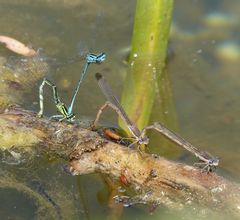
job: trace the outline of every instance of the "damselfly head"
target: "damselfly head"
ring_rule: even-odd
[[[106,54],[104,53],[96,54],[90,53],[86,55],[86,59],[87,63],[95,63],[99,64],[103,62],[106,58]]]

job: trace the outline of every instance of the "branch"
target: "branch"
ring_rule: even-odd
[[[40,150],[53,152],[53,153],[70,161],[69,170],[74,174],[80,175],[94,172],[98,172],[106,174],[114,178],[119,178],[124,183],[134,188],[139,195],[140,192],[145,195],[135,202],[139,202],[150,203],[156,205],[161,203],[171,208],[178,209],[187,206],[195,207],[197,205],[199,210],[213,209],[218,211],[229,213],[236,218],[240,218],[240,186],[229,181],[215,173],[209,173],[203,172],[199,169],[191,166],[170,161],[158,156],[143,153],[112,142],[101,137],[95,132],[82,128],[77,125],[72,125],[60,122],[52,122],[46,118],[38,119],[35,113],[25,110],[15,106],[10,108],[0,115],[0,145],[9,148],[13,145],[19,148],[24,146],[33,147],[37,145]],[[126,199],[130,203],[134,203],[134,201],[126,197],[118,197],[117,200]]]

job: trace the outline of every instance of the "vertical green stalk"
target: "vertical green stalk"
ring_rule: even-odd
[[[156,82],[159,81],[165,66],[165,62],[169,32],[172,14],[173,0],[156,0],[152,1],[148,0],[137,0],[136,11],[135,17],[131,51],[129,63],[130,65],[130,70],[125,81],[125,85],[122,97],[122,103],[124,108],[130,117],[137,125],[141,129],[148,124],[152,108],[155,95]],[[124,124],[120,121],[120,125],[125,128]]]

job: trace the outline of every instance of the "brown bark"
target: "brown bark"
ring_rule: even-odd
[[[171,208],[177,209],[186,206],[197,206],[203,209],[209,209],[220,210],[230,214],[236,217],[240,217],[240,186],[229,181],[215,173],[206,173],[197,168],[167,160],[161,157],[140,152],[112,142],[101,137],[95,132],[82,128],[77,125],[73,125],[61,122],[55,122],[51,121],[46,118],[36,118],[36,114],[32,112],[24,110],[18,107],[12,107],[0,114],[0,146],[8,148],[12,146],[20,148],[24,146],[33,147],[37,146],[41,150],[49,151],[70,161],[69,164],[69,170],[74,174],[85,174],[94,172],[98,172],[106,174],[114,178],[118,178],[124,183],[134,188],[138,194],[145,195],[138,197],[140,200],[135,199],[135,202],[144,202],[154,204],[163,204]],[[127,202],[134,202],[133,198],[132,200]]]

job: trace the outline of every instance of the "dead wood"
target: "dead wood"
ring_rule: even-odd
[[[196,205],[205,209],[213,209],[223,211],[237,218],[240,217],[240,186],[214,173],[201,172],[198,168],[170,161],[158,156],[139,152],[138,150],[130,149],[126,147],[112,142],[103,138],[96,132],[74,125],[61,122],[55,122],[51,121],[46,118],[37,118],[35,113],[20,108],[15,106],[8,109],[4,112],[0,114],[0,146],[5,148],[16,147],[14,148],[33,147],[38,146],[39,149],[47,152],[51,152],[69,161],[69,170],[74,174],[80,175],[95,172],[99,172],[110,176],[115,179],[120,179],[124,183],[134,188],[138,194],[145,194],[139,201],[149,203],[156,204],[160,203],[172,208],[178,209],[187,206],[192,206]],[[125,198],[117,198],[120,200]]]

